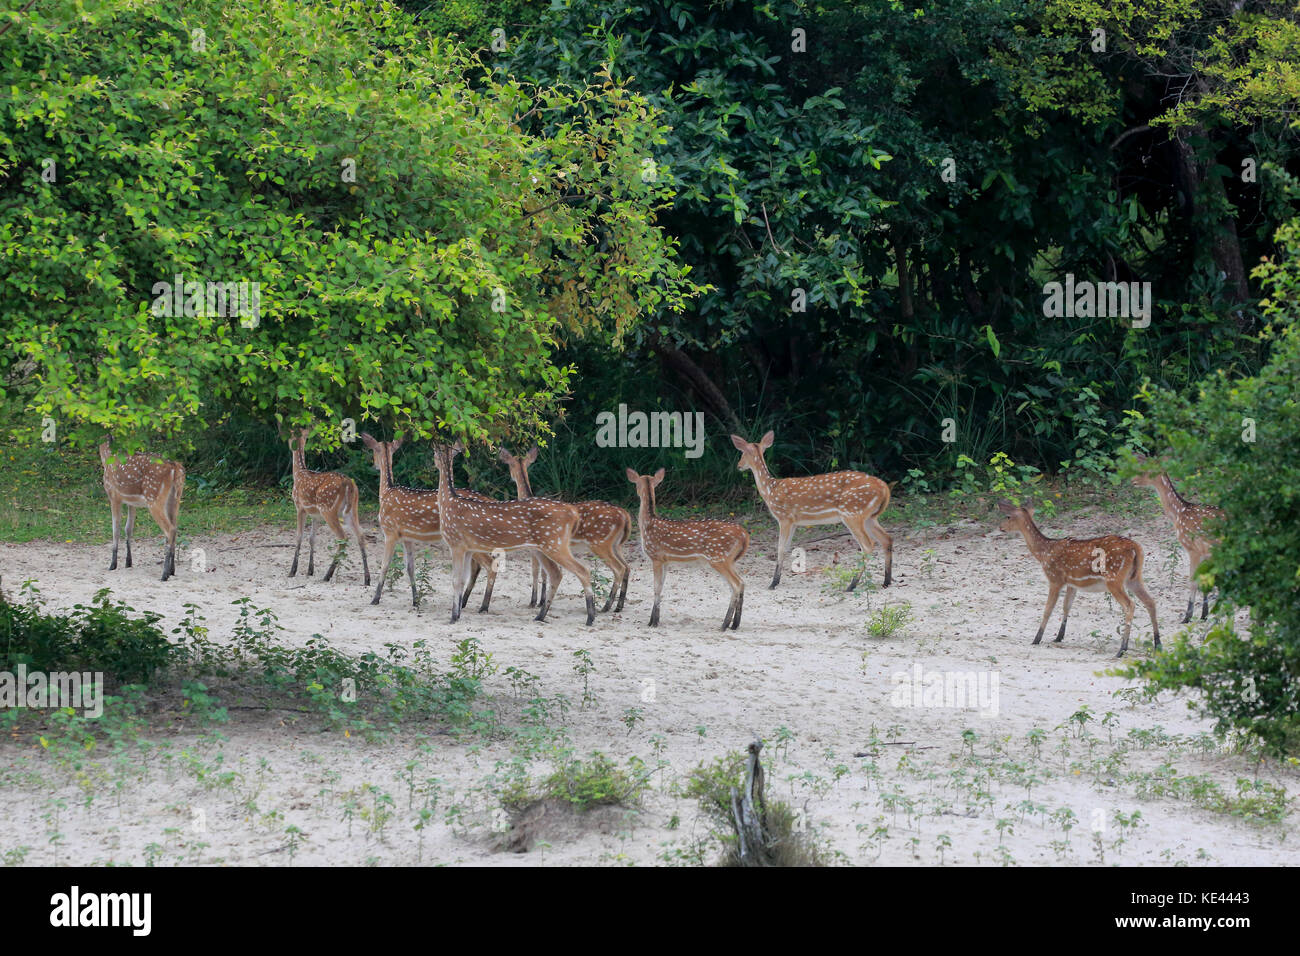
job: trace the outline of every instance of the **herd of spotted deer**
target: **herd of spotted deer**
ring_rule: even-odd
[[[537,622],[546,619],[564,569],[579,579],[585,593],[588,626],[596,618],[590,571],[573,555],[573,545],[584,545],[610,568],[613,576],[604,611],[623,609],[630,571],[622,549],[630,537],[632,518],[623,508],[601,501],[566,502],[534,496],[527,473],[539,453],[536,447],[520,458],[501,448],[499,455],[515,482],[518,499],[504,502],[453,484],[453,458],[464,449],[460,443],[434,446],[439,482],[437,490],[405,488],[392,481],[392,461],[403,440],[384,442],[362,433],[380,479],[378,519],[386,552],[372,604],[378,604],[397,545],[402,544],[414,603],[418,603],[413,556],[418,546],[445,542],[452,555],[451,621],[457,621],[483,568],[488,572],[480,612],[489,609],[499,555],[525,551],[533,561],[531,607],[538,607]],[[856,470],[780,479],[770,475],[763,457],[775,438],[770,430],[756,444],[730,436],[741,456],[737,469],[752,471],[759,493],[779,526],[775,573],[770,586],[775,589],[796,526],[844,523],[865,554],[880,544],[884,554],[884,587],[891,583],[893,541],[877,520],[891,499],[887,483]],[[1032,509],[1002,500],[1002,532],[1020,531],[1049,582],[1047,604],[1033,644],[1039,644],[1062,589],[1066,594],[1057,642],[1062,641],[1076,591],[1108,591],[1126,612],[1119,657],[1127,648],[1134,610],[1130,590],[1150,613],[1156,649],[1161,646],[1154,602],[1142,580],[1144,549],[1130,538],[1114,535],[1083,539],[1046,537],[1035,524]],[[722,520],[669,520],[656,515],[655,492],[666,472],[642,475],[629,468],[626,475],[639,494],[640,546],[653,567],[654,599],[649,626],[658,626],[664,577],[670,563],[706,562],[730,584],[731,598],[722,629],[739,627],[746,586],[735,565],[749,548],[750,534],[740,525]],[[112,571],[116,568],[125,505],[126,568],[132,565],[131,544],[136,507],[146,506],[165,536],[162,581],[174,574],[178,513],[186,476],[183,465],[143,454],[116,456],[108,440],[98,447],[113,521]],[[311,429],[301,429],[290,437],[297,540],[290,576],[296,575],[305,526],[310,523],[307,575],[313,575],[316,518],[322,519],[337,539],[346,540],[348,528],[359,543],[366,587],[371,580],[359,515],[360,499],[355,481],[339,473],[308,470],[304,452]],[[1139,474],[1133,482],[1155,488],[1190,562],[1190,590],[1183,624],[1191,620],[1198,588],[1196,573],[1214,543],[1205,525],[1222,512],[1183,499],[1163,472]],[[336,555],[323,579],[330,580],[339,562]],[[850,592],[860,583],[860,569],[847,586]],[[1203,596],[1201,618],[1208,616],[1208,593]]]

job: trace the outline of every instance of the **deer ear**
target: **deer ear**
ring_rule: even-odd
[[[450,452],[453,457],[458,454],[463,453],[465,450],[464,444],[458,439],[450,448]]]
[[[532,465],[537,459],[539,452],[539,448],[535,445],[530,448],[524,459],[524,463],[527,465]]]
[[[765,451],[774,443],[774,432],[770,430],[764,434],[759,443],[759,447],[761,451]]]
[[[513,457],[506,447],[500,446],[498,453],[498,460],[508,466],[512,464]]]
[[[625,471],[628,480],[632,483],[637,484],[640,476],[638,474],[634,469],[628,467]]]
[[[652,486],[657,487],[663,480],[665,473],[665,469],[662,467],[655,472],[655,473],[652,477]]]
[[[1015,509],[1011,502],[1005,499],[1001,499],[997,504],[998,510],[1005,514],[1010,515],[1014,514]]]
[[[368,432],[361,432],[360,437],[363,443],[367,448],[374,449],[378,443]]]
[[[743,453],[747,450],[748,443],[738,435],[732,434],[730,438],[734,446]]]
[[[398,450],[404,443],[404,438],[395,438],[394,440],[388,443],[388,450],[390,455]]]

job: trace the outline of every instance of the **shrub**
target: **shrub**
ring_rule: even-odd
[[[1185,638],[1172,642],[1167,653],[1131,669],[1157,689],[1198,688],[1203,694],[1193,706],[1216,719],[1219,731],[1235,729],[1262,742],[1275,753],[1295,753],[1300,741],[1300,605],[1300,405],[1295,396],[1300,377],[1300,331],[1294,324],[1300,270],[1294,264],[1300,248],[1300,222],[1278,234],[1288,251],[1283,264],[1260,269],[1271,294],[1264,306],[1274,320],[1290,320],[1265,334],[1273,349],[1268,363],[1254,377],[1234,378],[1222,371],[1207,378],[1193,397],[1160,390],[1150,394],[1155,434],[1170,451],[1165,464],[1174,482],[1225,511],[1225,520],[1213,532],[1221,539],[1201,569],[1202,584],[1218,586],[1228,616],[1211,628],[1203,645],[1194,645]],[[1233,622],[1234,610],[1250,608],[1250,634],[1239,634]]]

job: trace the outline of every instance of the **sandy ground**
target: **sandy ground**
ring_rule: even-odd
[[[0,852],[29,863],[428,864],[522,865],[684,862],[709,829],[694,802],[673,792],[672,779],[763,734],[776,764],[768,794],[800,806],[806,822],[847,862],[901,864],[1284,864],[1295,860],[1294,819],[1262,826],[1182,799],[1144,794],[1129,775],[1170,765],[1179,776],[1206,775],[1231,795],[1242,776],[1297,789],[1297,771],[1187,742],[1210,727],[1176,698],[1133,704],[1111,696],[1127,682],[1104,674],[1118,645],[1119,609],[1104,595],[1079,595],[1064,644],[1029,645],[1047,593],[1045,581],[1019,537],[1001,534],[990,520],[896,535],[893,588],[859,596],[831,592],[825,570],[855,546],[843,535],[809,545],[806,573],[786,573],[778,590],[768,590],[775,538],[766,519],[753,522],[754,542],[741,567],[749,589],[740,631],[718,631],[728,598],[724,582],[706,567],[671,570],[659,629],[646,628],[652,594],[648,564],[632,542],[632,576],[626,612],[584,628],[580,594],[568,577],[546,625],[530,619],[527,562],[510,562],[498,581],[492,610],[448,624],[446,554],[437,553],[432,594],[416,612],[404,580],[374,608],[356,566],[332,583],[287,575],[292,533],[259,533],[184,542],[177,578],[158,582],[158,539],[143,519],[134,569],[107,572],[108,548],[52,544],[0,545],[0,573],[11,596],[23,579],[34,578],[49,606],[70,607],[105,586],[136,609],[158,611],[169,627],[195,601],[217,640],[232,629],[239,597],[277,612],[285,643],[301,643],[318,632],[352,653],[425,638],[445,662],[459,639],[476,635],[502,668],[487,684],[507,714],[511,692],[503,670],[513,664],[540,676],[543,694],[566,694],[575,705],[564,721],[576,749],[655,761],[654,735],[672,769],[658,775],[636,811],[609,810],[541,828],[544,844],[519,854],[497,848],[502,821],[488,777],[511,752],[510,740],[458,740],[421,724],[376,742],[315,730],[313,719],[244,714],[217,728],[220,738],[187,733],[169,738],[174,759],[69,771],[28,741],[0,744]],[[1166,638],[1178,631],[1186,564],[1165,521],[1079,513],[1043,525],[1051,534],[1132,534],[1148,551],[1147,575]],[[963,672],[997,684],[997,714],[900,696],[896,683],[920,674]],[[885,604],[911,603],[915,618],[900,635],[872,638],[864,623]],[[583,647],[591,653],[593,705],[579,710],[583,689],[571,655]],[[233,786],[215,787],[193,767],[217,764],[241,774]],[[1150,654],[1150,629],[1139,611],[1130,653]],[[393,818],[378,828],[372,812],[379,791],[392,796]],[[1068,718],[1086,705],[1095,716],[1081,739]],[[629,734],[621,717],[634,706],[645,719]],[[421,805],[436,810],[423,832],[413,829]],[[202,547],[208,571],[195,574],[189,554]],[[829,527],[800,532],[802,542],[835,532]],[[1045,732],[1037,749],[1026,736],[1036,727]],[[1059,823],[1070,811],[1078,824],[1067,833]],[[1115,764],[1099,771],[1097,760],[1118,753]]]

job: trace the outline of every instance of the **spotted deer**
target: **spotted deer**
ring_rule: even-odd
[[[453,592],[451,622],[458,621],[463,603],[462,590],[468,579],[473,555],[536,551],[551,583],[548,596],[542,603],[535,620],[545,621],[564,570],[571,571],[581,582],[586,600],[587,625],[594,623],[595,611],[589,570],[572,555],[571,542],[582,517],[576,507],[559,502],[533,497],[515,501],[502,501],[469,497],[454,487],[453,458],[464,449],[458,441],[453,445],[434,445],[435,463],[439,472],[438,507],[441,515],[443,536],[452,553]]]
[[[609,595],[602,612],[609,612],[618,593],[618,603],[614,613],[622,612],[624,605],[630,570],[621,550],[631,533],[631,516],[624,509],[603,501],[581,501],[573,504],[579,511],[581,519],[572,539],[574,545],[583,545],[608,566],[613,574]],[[499,458],[509,469],[516,486],[518,500],[534,497],[528,473],[529,468],[536,460],[539,450],[535,445],[522,457],[515,456],[503,447],[499,452]],[[532,591],[529,606],[534,607],[538,601],[538,581],[540,564],[535,557],[532,563]],[[540,600],[545,601],[546,580],[543,576]],[[485,596],[491,592],[493,579],[490,575]]]
[[[1039,645],[1062,588],[1066,590],[1062,621],[1054,643],[1063,641],[1070,609],[1077,591],[1108,591],[1125,611],[1124,630],[1117,658],[1123,656],[1127,649],[1135,606],[1127,591],[1130,591],[1146,606],[1152,623],[1155,649],[1161,646],[1154,601],[1142,581],[1144,553],[1140,544],[1128,538],[1114,535],[1083,539],[1068,538],[1054,539],[1046,537],[1033,522],[1033,508],[1015,506],[1003,499],[997,507],[1006,517],[999,526],[1003,532],[1019,531],[1023,535],[1031,554],[1040,564],[1049,584],[1046,608],[1032,645]]]
[[[407,574],[411,589],[413,606],[418,607],[418,592],[415,580],[415,552],[419,544],[437,544],[443,542],[438,503],[438,491],[431,489],[413,489],[397,485],[392,478],[392,458],[403,443],[402,439],[381,443],[366,432],[359,436],[373,454],[374,466],[380,475],[380,498],[379,525],[384,535],[385,555],[380,576],[371,605],[378,605],[389,569],[398,544],[403,546]],[[473,559],[477,563],[488,564],[489,558],[476,554]],[[462,494],[484,498],[476,492],[465,490]],[[463,600],[468,601],[469,592],[467,588]]]
[[[355,481],[336,472],[313,471],[307,468],[305,460],[305,446],[312,429],[304,428],[290,438],[293,483],[292,498],[297,514],[297,542],[289,576],[296,576],[305,524],[310,521],[308,576],[314,575],[314,545],[317,516],[323,520],[338,540],[346,541],[345,521],[358,541],[362,559],[365,587],[370,584],[367,554],[359,517],[359,494]],[[323,578],[327,582],[331,580],[340,560],[336,554]]]
[[[743,608],[744,582],[734,566],[749,548],[750,534],[738,524],[716,520],[680,520],[659,518],[656,513],[655,489],[663,480],[666,471],[661,467],[653,476],[639,474],[629,467],[625,474],[636,487],[640,502],[638,524],[642,553],[652,563],[654,578],[654,602],[648,626],[658,626],[661,594],[668,564],[706,562],[728,582],[733,593],[721,630],[738,628]]]
[[[128,457],[114,455],[110,438],[98,446],[103,472],[103,483],[111,506],[113,530],[113,548],[109,571],[117,568],[119,544],[122,528],[122,507],[128,508],[125,526],[126,552],[125,567],[132,567],[131,540],[133,535],[136,507],[146,506],[165,537],[165,549],[161,580],[165,581],[175,573],[175,550],[178,525],[178,513],[185,482],[185,469],[180,463],[157,459],[146,454],[138,454]]]
[[[775,588],[780,582],[783,563],[796,527],[843,522],[866,555],[876,543],[883,547],[885,562],[883,586],[888,587],[892,580],[892,538],[876,520],[889,504],[891,493],[887,483],[861,472],[842,471],[811,476],[777,479],[770,475],[763,456],[774,440],[774,433],[769,431],[755,444],[733,434],[729,437],[742,455],[737,469],[752,471],[760,496],[779,525],[778,550],[774,575],[770,587]],[[862,577],[859,569],[850,581],[846,591],[853,591]]]
[[[1159,497],[1162,508],[1173,524],[1177,537],[1189,560],[1189,591],[1187,607],[1182,623],[1188,623],[1192,620],[1197,592],[1200,588],[1196,577],[1201,564],[1209,555],[1216,541],[1206,530],[1206,524],[1212,520],[1224,518],[1221,509],[1189,502],[1179,494],[1165,472],[1136,475],[1132,480],[1135,485],[1155,488]],[[1203,593],[1201,619],[1205,620],[1208,615],[1209,591]],[[1146,459],[1139,457],[1140,462]]]

